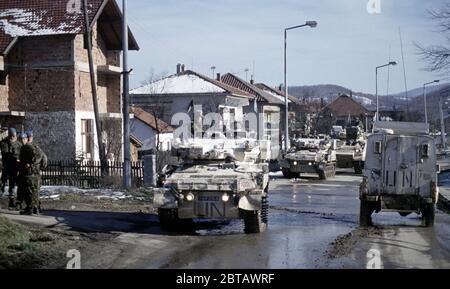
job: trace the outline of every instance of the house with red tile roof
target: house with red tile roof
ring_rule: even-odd
[[[131,111],[133,117],[130,122],[130,126],[131,134],[138,140],[142,143],[141,150],[146,151],[154,149],[157,149],[161,151],[167,151],[171,150],[171,144],[172,144],[174,128],[162,120],[156,117],[155,114],[152,114],[138,107],[132,106]]]
[[[20,130],[33,130],[36,140],[48,155],[50,159],[72,159],[78,157],[94,160],[98,160],[96,145],[94,117],[87,52],[84,41],[84,17],[80,0],[29,0],[25,1],[3,0],[0,3],[0,126],[5,127],[13,126]],[[99,108],[102,121],[102,128],[108,156],[117,160],[121,159],[121,142],[115,134],[121,131],[122,124],[121,113],[121,66],[120,59],[122,47],[121,11],[115,0],[88,0],[88,12],[92,34],[94,65],[97,84]],[[138,50],[139,47],[131,31],[129,31],[129,50]]]

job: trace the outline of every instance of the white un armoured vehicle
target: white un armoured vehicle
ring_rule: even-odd
[[[337,164],[337,168],[354,168],[355,174],[362,174],[362,170],[364,166],[365,158],[365,146],[366,144],[365,135],[358,126],[353,126],[351,127],[347,127],[346,132],[347,132],[345,141],[341,141],[336,152]]]
[[[371,214],[375,211],[392,211],[399,212],[402,217],[414,213],[421,214],[424,226],[434,226],[435,208],[438,198],[437,176],[438,168],[436,160],[435,141],[428,133],[428,125],[420,123],[396,122],[376,122],[374,132],[368,136],[363,182],[360,187],[360,226],[372,226]]]
[[[247,139],[236,140],[222,139],[191,139],[184,142],[175,143],[172,149],[172,155],[180,157],[182,164],[166,171],[162,183],[162,188],[154,189],[154,205],[158,210],[159,219],[163,227],[172,229],[195,218],[214,219],[244,219],[245,233],[258,233],[263,231],[267,225],[268,211],[267,195],[269,182],[268,167],[264,160],[266,151],[261,145],[267,146],[267,142],[263,142]]]
[[[335,176],[336,160],[336,141],[322,138],[301,138],[293,141],[291,149],[284,155],[280,161],[280,164],[284,177],[289,178],[299,177],[303,173],[311,173],[318,174],[320,179],[324,180]]]

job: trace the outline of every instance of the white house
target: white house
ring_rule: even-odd
[[[142,143],[142,147],[139,149],[144,151],[157,148],[161,151],[167,151],[171,149],[171,144],[173,137],[174,128],[165,122],[140,108],[132,106],[131,111],[135,116],[130,121],[131,133],[134,137]]]
[[[172,117],[178,113],[187,113],[194,124],[195,113],[202,119],[209,113],[219,113],[222,118],[223,131],[231,131],[236,130],[231,123],[231,115],[234,116],[235,123],[239,123],[243,122],[244,116],[244,107],[248,106],[250,102],[254,97],[248,93],[235,88],[219,81],[189,70],[183,70],[180,65],[177,68],[177,74],[169,76],[138,88],[131,90],[130,95],[134,106],[139,107],[169,124],[172,122]]]

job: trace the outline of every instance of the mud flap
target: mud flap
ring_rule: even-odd
[[[243,196],[239,199],[239,203],[238,205],[239,209],[240,209],[248,211],[256,211],[261,210],[262,204],[262,194],[255,194],[249,195],[251,194]]]

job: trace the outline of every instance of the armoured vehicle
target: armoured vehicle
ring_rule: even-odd
[[[280,164],[284,177],[289,178],[294,178],[298,177],[303,173],[314,173],[319,175],[319,178],[323,180],[334,177],[336,165],[336,141],[324,138],[301,138],[292,141],[292,148],[281,157]]]
[[[264,231],[267,225],[268,213],[268,203],[267,198],[269,181],[268,166],[264,161],[267,148],[266,142],[247,139],[234,140],[226,139],[191,139],[184,141],[179,141],[173,145],[172,154],[178,157],[181,161],[180,165],[172,167],[166,169],[160,183],[161,187],[154,190],[154,205],[157,210],[162,227],[169,229],[178,228],[187,222],[191,223],[193,219],[243,219],[245,233],[258,233]]]
[[[366,142],[364,134],[358,126],[353,126],[351,127],[347,127],[346,132],[346,138],[345,142],[340,142],[336,151],[337,167],[342,168],[354,168],[355,174],[362,174],[362,170],[364,166],[365,156],[365,148]]]
[[[434,226],[435,207],[438,199],[437,174],[439,170],[436,160],[435,140],[428,134],[428,125],[420,123],[400,122],[375,122],[374,132],[368,136],[366,159],[363,178],[360,188],[360,226],[372,226],[372,212],[389,211],[399,212],[403,217],[413,213],[421,214],[424,226]]]

